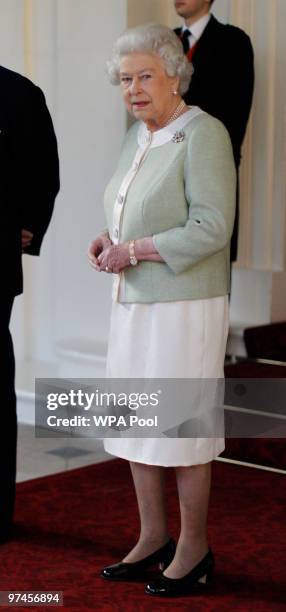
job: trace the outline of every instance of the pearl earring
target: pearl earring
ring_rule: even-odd
[[[175,89],[173,92],[173,95],[177,95],[178,93]]]

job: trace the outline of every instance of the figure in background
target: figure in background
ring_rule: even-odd
[[[185,53],[193,66],[194,70],[189,89],[184,95],[185,103],[196,105],[220,120],[228,130],[232,144],[235,163],[237,171],[237,189],[236,214],[231,244],[231,261],[235,261],[237,257],[239,217],[239,178],[238,173],[241,157],[241,149],[251,108],[254,85],[254,57],[253,50],[249,36],[239,28],[228,24],[222,24],[209,12],[214,0],[175,0],[175,8],[177,12],[184,20],[184,27],[175,29],[176,34],[181,38]]]
[[[2,275],[1,285],[2,293],[0,309],[1,393],[0,495],[0,543],[7,541],[13,534],[13,518],[15,497],[17,430],[16,399],[14,383],[15,367],[13,345],[9,327],[11,313],[15,296],[21,294],[23,289],[21,254],[39,255],[42,241],[50,221],[56,196],[59,190],[59,165],[56,139],[51,118],[42,91],[28,79],[4,67],[0,67],[0,156],[1,178],[0,189],[2,213],[2,228],[0,244]]]

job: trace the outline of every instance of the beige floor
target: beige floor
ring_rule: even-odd
[[[112,459],[114,457],[104,452],[102,441],[97,439],[69,438],[41,438],[35,437],[34,427],[27,425],[19,424],[18,433],[17,474],[17,482],[28,480],[35,478],[69,470],[80,467]]]

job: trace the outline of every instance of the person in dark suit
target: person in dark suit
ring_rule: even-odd
[[[237,173],[239,168],[241,157],[241,149],[252,104],[254,84],[254,55],[252,46],[249,36],[239,28],[228,24],[221,24],[209,11],[214,0],[175,0],[175,8],[177,12],[184,20],[184,27],[175,29],[176,34],[181,38],[185,52],[193,65],[194,71],[189,89],[183,98],[187,104],[196,105],[217,118],[224,124],[230,134]],[[235,261],[237,257],[238,233],[238,219],[239,180],[237,180],[237,198],[236,215],[231,244],[231,260]]]
[[[9,329],[10,318],[15,296],[23,292],[22,263],[22,254],[39,255],[42,241],[50,221],[56,195],[59,190],[59,164],[56,139],[51,118],[41,89],[19,74],[0,66],[0,87],[1,91],[0,110],[0,158],[1,170],[0,193],[2,212],[2,226],[0,246],[2,272],[1,277],[0,326],[1,368],[1,407],[0,416],[1,428],[0,457],[0,544],[11,538],[12,533],[15,492],[17,427],[16,402],[14,383],[15,371],[13,345]]]

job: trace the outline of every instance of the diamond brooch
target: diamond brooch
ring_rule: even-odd
[[[172,140],[174,143],[178,143],[182,142],[185,138],[185,132],[182,130],[178,131],[176,131],[172,139]]]

